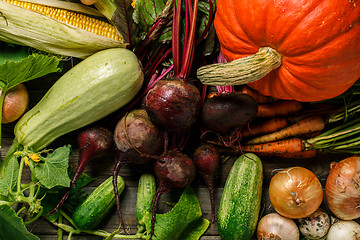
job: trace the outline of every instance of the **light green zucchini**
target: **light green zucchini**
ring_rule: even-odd
[[[96,228],[107,215],[112,208],[114,207],[115,203],[114,187],[112,183],[112,177],[109,177],[89,194],[85,201],[78,206],[73,213],[72,218],[76,226],[82,229],[87,230]],[[118,191],[120,195],[124,189],[125,185],[124,181],[119,175],[117,179],[118,183]]]
[[[249,240],[255,232],[259,216],[262,194],[263,172],[263,168],[261,160],[254,154],[249,153],[241,156],[235,161],[231,169],[227,178],[218,211],[218,215],[217,226],[220,237],[224,240]]]
[[[15,137],[20,144],[26,147],[31,147],[34,151],[41,150],[47,146],[57,138],[65,134],[94,122],[117,110],[126,104],[135,96],[142,86],[143,80],[143,73],[138,60],[135,54],[129,50],[122,48],[112,48],[95,53],[82,61],[65,73],[48,91],[38,104],[20,118],[14,129]]]

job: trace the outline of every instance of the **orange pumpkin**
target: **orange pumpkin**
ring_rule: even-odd
[[[222,74],[226,75],[226,71],[212,73],[213,69],[204,70],[209,66],[204,66],[198,73],[199,78],[203,83],[213,85],[234,85],[247,83],[262,94],[282,99],[292,99],[300,101],[315,101],[332,98],[339,95],[348,89],[360,76],[360,0],[245,0],[218,0],[214,23],[219,40],[222,52],[228,61],[251,56],[256,53],[263,47],[268,47],[276,52],[281,59],[280,63],[256,79],[234,82],[229,78],[228,82],[225,78],[225,83],[220,83]],[[213,75],[209,78],[220,78],[217,80],[206,80],[206,75]],[[251,61],[251,57],[242,63]],[[258,57],[256,61],[260,61],[263,57]],[[250,72],[255,68],[251,66]]]

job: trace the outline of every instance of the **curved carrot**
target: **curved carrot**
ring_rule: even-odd
[[[297,138],[292,138],[290,139],[282,140],[274,142],[270,142],[259,144],[243,145],[242,147],[242,151],[245,152],[259,153],[268,154],[278,154],[280,157],[282,153],[283,154],[298,153],[303,152],[306,150],[304,142],[301,139]]]
[[[289,122],[286,118],[282,117],[276,117],[261,122],[253,123],[255,124],[250,123],[248,127],[249,128],[243,128],[241,132],[241,135],[243,138],[252,136],[256,136],[270,133],[275,132],[279,130],[288,126]]]
[[[323,130],[325,127],[325,121],[323,117],[319,115],[314,115],[316,116],[311,116],[298,122],[280,130],[275,132],[257,137],[250,140],[245,143],[248,144],[258,144],[262,143],[275,141],[287,138],[318,131]]]
[[[258,106],[258,112],[256,116],[256,117],[261,118],[269,118],[277,116],[288,116],[295,113],[300,112],[303,108],[303,104],[300,102],[292,100],[278,100],[278,101],[270,103],[260,104]]]
[[[268,96],[266,96],[253,89],[246,85],[243,85],[236,91],[242,93],[249,95],[254,98],[257,102],[258,103],[268,103],[276,101],[277,100],[272,97]]]

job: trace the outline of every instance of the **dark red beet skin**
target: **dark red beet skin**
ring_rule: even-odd
[[[148,155],[153,155],[158,154],[162,152],[164,147],[164,142],[163,133],[150,119],[145,109],[136,109],[131,111],[126,115],[120,119],[115,128],[114,135],[114,140],[117,148],[121,152],[127,155],[127,161],[133,163],[137,163],[141,164],[147,160],[138,156],[141,153]]]
[[[171,131],[180,131],[189,129],[197,120],[200,113],[201,103],[201,98],[199,90],[193,85],[178,79],[172,80],[161,80],[156,83],[146,96],[145,101],[145,107],[149,115],[151,120],[165,129]]]
[[[258,110],[258,105],[254,98],[246,94],[238,93],[229,93],[220,94],[206,100],[202,108],[202,122],[210,129],[220,134],[227,133],[239,127],[245,126],[250,120],[254,118]]]
[[[210,194],[211,207],[212,217],[212,223],[216,222],[215,221],[215,194],[214,179],[219,167],[220,163],[220,154],[218,150],[212,145],[208,144],[203,144],[196,148],[193,154],[193,160],[195,165],[208,187]]]
[[[196,168],[193,161],[185,154],[178,151],[168,151],[165,155],[161,157],[155,162],[154,169],[156,175],[159,179],[167,184],[172,188],[182,188],[186,186],[191,183],[194,179],[196,174]]]

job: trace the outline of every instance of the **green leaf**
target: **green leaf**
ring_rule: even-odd
[[[69,187],[71,181],[68,175],[68,171],[69,158],[71,147],[69,146],[63,146],[65,147],[60,147],[56,149],[53,153],[48,156],[44,158],[44,162],[36,163],[32,163],[34,168],[36,177],[44,187],[50,189],[56,186],[60,186]]]
[[[9,60],[4,63],[0,65],[0,82],[6,85],[6,91],[17,85],[21,83],[41,77],[51,73],[60,71],[60,68],[58,68],[59,62],[59,58],[54,56],[48,56],[34,53],[25,58],[20,61],[15,62]]]
[[[9,162],[12,158],[14,153],[17,151],[21,151],[23,150],[23,146],[18,142],[16,138],[14,138],[13,142],[8,151],[6,154],[6,155],[2,161],[0,159],[0,178],[3,178],[5,174],[5,171]]]
[[[154,235],[153,239],[170,239],[174,240],[179,239],[183,240],[183,233],[188,230],[189,226],[195,223],[202,217],[201,207],[199,202],[191,187],[187,186],[185,189],[178,202],[169,212],[162,214],[156,214],[156,219],[154,231],[155,237]],[[196,239],[194,236],[202,235],[206,230],[207,228],[205,223],[200,222],[201,224],[199,228],[198,227],[194,228],[198,232],[184,234],[190,239]],[[151,217],[150,212],[145,220],[146,228],[150,233],[151,225]]]
[[[29,232],[26,228],[21,218],[17,216],[16,215],[15,211],[10,207],[6,205],[1,205],[0,208],[0,239],[18,239],[35,240],[39,240],[39,238]]]
[[[200,238],[208,228],[210,224],[210,223],[207,219],[203,218],[201,218],[197,220],[188,225],[186,229],[184,230],[182,235],[180,238],[180,239],[185,240],[196,240],[200,239]]]
[[[5,169],[4,177],[1,179],[0,180],[0,194],[7,196],[10,190],[12,190],[16,185],[19,173],[19,164],[17,158],[18,157],[13,156],[9,161]]]
[[[146,33],[150,30],[151,27],[160,16],[162,16],[162,12],[165,6],[167,1],[165,0],[137,0],[136,3],[134,12],[133,16],[134,20],[138,25],[139,26],[139,30]]]
[[[3,42],[0,42],[0,50],[1,48],[0,55],[0,64],[3,64],[5,61],[10,60],[16,62],[20,61],[25,58],[29,56],[30,52],[30,50],[28,47],[11,44]]]
[[[65,203],[60,209],[65,209],[71,212],[73,212],[76,207],[84,201],[88,194],[87,192],[81,189],[90,183],[95,180],[95,179],[86,174],[82,174],[76,182],[74,187],[75,188],[71,189],[69,197]],[[50,190],[42,188],[40,195],[46,194],[42,201],[43,211],[43,216],[45,216],[52,210],[53,210],[63,196],[66,192],[68,188],[62,187],[56,187]],[[51,221],[55,221],[57,219],[59,212],[57,212],[47,217],[47,220]]]

